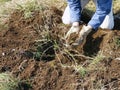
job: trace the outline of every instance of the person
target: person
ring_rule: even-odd
[[[82,29],[80,31],[80,27],[81,15],[83,9],[89,1],[90,0],[67,0],[68,6],[66,8],[62,17],[62,20],[64,24],[72,24],[71,28],[70,29],[67,33],[65,37],[66,39],[69,38],[71,37],[69,36],[73,33],[77,33],[76,34],[78,33],[78,39],[72,44],[75,45],[80,45],[85,40],[87,36],[92,30],[96,30],[100,27],[104,29],[113,29],[114,25],[114,22],[112,8],[112,0],[93,0],[94,3],[96,7],[96,10],[90,21],[89,21],[87,25],[83,25]]]

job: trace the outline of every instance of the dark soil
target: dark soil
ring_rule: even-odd
[[[20,78],[22,80],[28,80],[30,84],[30,87],[25,84],[21,84],[22,86],[22,90],[92,90],[96,89],[96,90],[100,89],[107,90],[120,90],[120,60],[115,59],[120,57],[120,44],[115,40],[120,40],[120,35],[119,26],[117,22],[120,22],[116,20],[115,21],[115,29],[119,29],[117,30],[103,30],[99,29],[98,31],[93,31],[87,38],[86,42],[81,49],[81,47],[79,47],[75,48],[75,50],[82,54],[86,55],[86,57],[82,57],[82,56],[76,58],[76,61],[80,64],[82,64],[87,61],[89,62],[90,61],[85,58],[88,56],[92,56],[96,55],[99,51],[103,52],[103,54],[107,56],[107,58],[99,63],[96,68],[90,71],[89,71],[83,76],[78,72],[75,71],[75,68],[71,67],[62,67],[65,65],[72,65],[74,61],[69,57],[68,58],[66,54],[59,52],[66,47],[63,46],[64,40],[60,38],[68,31],[69,27],[62,24],[61,19],[62,12],[57,9],[52,7],[42,12],[37,12],[39,11],[34,12],[33,17],[25,19],[23,17],[23,12],[15,11],[11,16],[8,22],[7,21],[8,26],[7,29],[1,30],[0,31],[0,46],[1,44],[0,53],[0,72],[12,72],[15,76]],[[43,38],[50,39],[46,44],[44,41],[39,43],[35,41],[40,40],[45,39]],[[55,45],[54,39],[58,45],[59,43],[60,50],[56,49],[55,48],[54,43]],[[73,54],[74,53],[74,47],[73,49],[69,49],[65,48]],[[44,32],[49,32],[47,36],[45,36]],[[46,16],[47,17],[42,17],[42,16]],[[40,54],[42,53],[43,55]]]

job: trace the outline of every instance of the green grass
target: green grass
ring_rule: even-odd
[[[97,54],[99,55],[95,56],[91,63],[91,65],[93,65],[97,64],[102,60],[103,60],[105,56],[102,54]]]
[[[20,80],[19,78],[15,78],[11,73],[5,73],[7,72],[3,73],[0,73],[0,90],[23,90],[23,88],[27,88],[27,90],[30,90],[28,89],[32,88],[32,86],[30,82],[30,80]],[[24,85],[25,85],[25,86],[24,87]]]
[[[0,3],[4,3],[12,0],[0,0]]]
[[[91,60],[91,61],[87,68],[88,72],[90,70],[100,70],[101,68],[102,67],[97,67],[97,66],[100,62],[106,58],[103,54],[104,53],[100,52],[94,57],[93,56],[93,60]]]
[[[9,73],[1,73],[0,76],[0,90],[16,90],[18,87],[19,80],[15,78]]]
[[[117,47],[120,47],[120,38],[118,37],[116,38],[115,39],[115,43]]]
[[[24,11],[24,18],[28,18],[32,17],[33,12],[38,11],[42,11],[44,8],[45,7],[36,0],[32,0],[30,1],[29,1],[23,4],[16,3],[17,5],[17,9],[21,11]]]
[[[76,65],[78,66],[74,66],[75,71],[79,73],[81,76],[82,77],[84,77],[87,73],[87,69],[80,65]]]

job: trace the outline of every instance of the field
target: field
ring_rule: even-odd
[[[65,47],[65,38],[64,40],[65,35],[69,29],[71,25],[64,25],[61,20],[62,15],[66,4],[64,0],[12,0],[14,1],[8,0],[0,0],[0,42],[0,90],[120,90],[120,9],[119,5],[120,1],[118,0],[114,0],[114,8],[113,6],[114,13],[114,17],[115,25],[113,30],[105,30],[99,29],[96,31],[92,31],[88,36],[85,44],[77,47],[71,47],[69,48]],[[86,22],[90,19],[89,12],[85,12],[81,15],[84,17],[83,21]],[[86,8],[91,6],[90,10],[94,11],[90,3]]]

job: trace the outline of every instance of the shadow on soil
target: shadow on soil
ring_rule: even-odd
[[[93,34],[96,32],[94,31],[90,33],[87,38],[86,41],[85,45],[83,47],[84,54],[88,56],[92,56],[96,54],[100,51],[100,45],[103,40],[104,35],[101,36],[96,38],[93,38]]]

